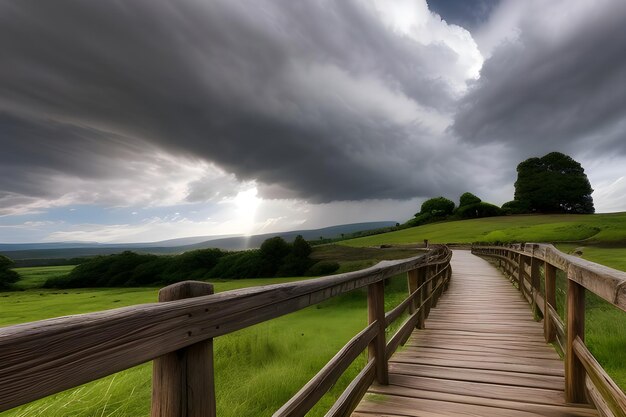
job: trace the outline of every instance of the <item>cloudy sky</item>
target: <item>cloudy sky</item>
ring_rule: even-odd
[[[467,190],[498,205],[512,199],[517,162],[553,151],[565,152],[582,163],[590,179],[597,212],[626,211],[626,2],[622,0],[303,0],[145,0],[88,2],[77,0],[1,0],[0,5],[0,243],[83,240],[113,242],[148,241],[196,235],[268,232],[374,220],[406,221],[426,198],[441,195],[454,199]]]

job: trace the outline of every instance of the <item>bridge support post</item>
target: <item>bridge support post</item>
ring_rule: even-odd
[[[519,289],[519,290],[525,298],[524,272],[525,274],[525,256],[524,256],[520,254],[518,256],[518,274],[517,278]]]
[[[368,354],[369,360],[375,360],[376,379],[379,384],[388,385],[388,365],[386,355],[385,321],[384,298],[384,283],[382,280],[368,285],[368,318],[369,324],[376,322],[378,323],[376,336],[368,346]]]
[[[418,288],[421,287],[420,291],[419,289],[420,294],[418,300],[420,301],[418,302],[420,309],[418,315],[418,319],[417,328],[424,329],[425,325],[425,310],[427,306],[423,305],[426,298],[426,289],[424,283],[427,277],[427,267],[423,267],[418,270],[418,278],[417,282]]]
[[[216,417],[213,360],[213,340],[209,339],[157,358],[153,362],[153,383],[151,417]],[[194,281],[185,281],[165,287],[159,291],[159,302],[164,302],[209,295],[213,294],[213,285],[204,282]]]
[[[438,300],[439,294],[439,290],[438,286],[441,279],[440,275],[439,277],[438,277],[432,281],[432,288],[436,290],[432,291],[431,289],[432,294],[431,303],[432,308],[436,308]],[[433,277],[434,276],[439,273],[440,270],[439,265],[435,265],[433,273]]]
[[[556,310],[556,267],[546,262],[544,264],[544,281],[545,285],[544,312],[545,312],[544,319],[544,337],[548,343],[554,342],[556,338],[556,331],[552,319],[549,306],[550,306]]]
[[[533,315],[537,319],[541,318],[541,311],[538,306],[537,301],[537,297],[540,292],[540,277],[539,262],[534,256],[530,258],[531,274],[530,280],[532,293],[531,294]]]
[[[419,274],[418,269],[414,269],[407,272],[407,282],[409,295],[414,294],[417,289],[419,285],[418,280],[419,280],[418,276]],[[419,306],[419,296],[416,295],[417,299],[414,298],[412,302],[410,303],[408,308],[409,314],[413,314]]]
[[[568,279],[567,300],[567,319],[565,369],[565,391],[566,401],[574,403],[583,403],[587,402],[585,391],[585,370],[583,365],[578,358],[574,350],[574,340],[578,337],[584,341],[585,300],[585,288],[570,278]]]

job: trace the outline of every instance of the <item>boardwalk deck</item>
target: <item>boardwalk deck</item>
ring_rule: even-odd
[[[544,341],[542,324],[534,321],[528,305],[517,290],[489,263],[467,251],[455,251],[452,260],[453,275],[449,290],[441,299],[426,322],[426,330],[416,330],[403,348],[391,358],[389,364],[389,386],[375,384],[370,387],[368,394],[353,413],[353,417],[392,416],[436,417],[447,416],[502,416],[519,417],[542,416],[560,417],[573,416],[598,416],[597,411],[588,406],[565,404],[563,363],[553,348]]]

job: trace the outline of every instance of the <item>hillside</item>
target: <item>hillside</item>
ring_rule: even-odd
[[[315,240],[321,237],[328,238],[336,238],[346,234],[392,226],[397,223],[393,221],[381,221],[338,225],[317,229],[300,230],[262,234],[249,236],[234,236],[192,237],[155,242],[145,243],[113,244],[104,244],[96,242],[66,242],[31,244],[0,244],[0,253],[16,261],[24,260],[72,258],[114,254],[129,250],[140,253],[163,254],[178,254],[195,249],[216,248],[227,250],[240,250],[258,248],[267,238],[279,236],[288,241],[293,241],[297,235],[301,235],[307,240]]]
[[[585,244],[618,246],[626,244],[626,213],[612,213],[610,214],[576,215],[520,215],[435,223],[388,233],[343,241],[340,244],[352,246],[377,246],[383,244],[398,244],[419,243],[426,239],[433,243],[509,242],[560,242],[585,241]]]

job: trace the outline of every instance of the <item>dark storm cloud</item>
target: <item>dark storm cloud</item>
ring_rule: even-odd
[[[207,2],[151,0],[90,2],[62,0],[53,2],[18,0],[0,2],[0,139],[2,143],[0,191],[42,197],[54,192],[42,179],[51,173],[82,177],[112,177],[129,174],[123,164],[143,157],[145,142],[183,156],[201,157],[244,179],[257,179],[274,197],[289,196],[319,201],[377,198],[401,198],[437,193],[440,186],[456,191],[462,185],[445,179],[446,166],[430,163],[446,153],[428,145],[433,133],[419,121],[401,120],[393,114],[409,111],[367,102],[381,87],[390,93],[389,106],[417,107],[435,112],[447,112],[453,108],[455,94],[446,74],[458,81],[455,64],[459,56],[441,42],[424,45],[386,28],[363,3],[352,1],[323,1],[311,2],[269,1],[239,2],[216,0]]]
[[[531,152],[536,155],[554,150],[626,153],[626,32],[623,27],[626,20],[626,2],[615,1],[564,3],[558,12],[569,9],[566,15],[551,15],[549,19],[529,12],[520,23],[518,40],[501,44],[484,64],[480,78],[462,101],[454,125],[454,131],[469,142],[481,144],[495,142],[503,143],[526,154]]]
[[[463,0],[428,0],[428,5],[431,10],[438,14],[449,23],[458,25],[466,28],[470,30],[484,23],[488,18],[493,9],[500,3],[500,0],[475,0],[471,1]]]

